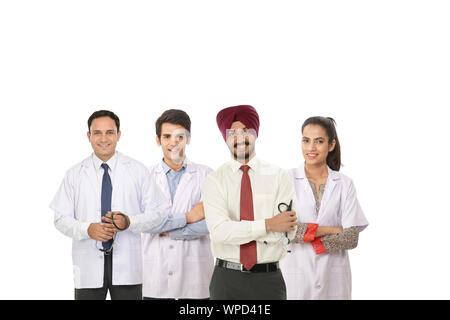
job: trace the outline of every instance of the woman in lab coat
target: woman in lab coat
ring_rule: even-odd
[[[287,287],[287,299],[351,299],[351,271],[347,250],[357,247],[359,234],[368,224],[357,199],[354,185],[350,178],[338,172],[340,168],[340,146],[335,127],[335,121],[331,118],[319,117],[311,117],[305,121],[302,127],[302,151],[305,161],[301,166],[289,171],[293,179],[296,191],[297,214],[299,222],[296,236],[290,245],[290,252],[280,263]]]

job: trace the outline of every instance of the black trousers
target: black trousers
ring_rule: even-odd
[[[104,256],[104,283],[102,288],[86,289],[75,289],[75,300],[106,300],[108,289],[110,293],[111,300],[142,300],[142,284],[136,285],[112,285],[112,254]]]
[[[286,300],[286,286],[282,275],[281,270],[271,272],[251,273],[243,272],[236,270],[231,270],[216,266],[213,273],[209,289],[210,289],[210,300]]]

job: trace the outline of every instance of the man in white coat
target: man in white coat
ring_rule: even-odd
[[[87,158],[67,171],[63,181],[50,206],[55,212],[54,221],[56,228],[64,234],[72,238],[72,252],[75,289],[75,299],[80,300],[92,299],[105,300],[109,289],[111,299],[142,299],[142,262],[140,236],[142,232],[150,229],[161,223],[167,223],[161,216],[165,209],[158,195],[162,193],[150,178],[148,169],[142,164],[116,151],[116,146],[121,134],[119,118],[112,111],[102,110],[93,113],[88,120],[88,137],[94,152]]]
[[[181,110],[170,109],[164,112],[156,121],[156,143],[161,147],[163,154],[163,160],[150,168],[151,176],[163,192],[163,202],[168,203],[170,209],[166,211],[165,222],[142,236],[143,248],[144,276],[143,289],[144,300],[151,299],[176,299],[180,298],[197,299],[204,299],[210,297],[208,288],[214,266],[214,259],[211,253],[208,232],[204,218],[203,204],[201,200],[201,184],[208,174],[212,171],[209,167],[189,161],[185,154],[185,147],[190,141],[190,132],[191,122],[187,113]]]

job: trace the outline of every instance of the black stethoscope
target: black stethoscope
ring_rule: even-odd
[[[284,204],[283,202],[278,204],[278,210],[280,213],[293,210],[292,209],[292,205],[293,201],[292,199],[289,204],[288,206],[285,202]],[[290,240],[288,237],[288,232],[285,232],[285,238],[283,238],[283,244],[284,246],[288,246],[290,244]],[[289,249],[288,252],[291,252]]]
[[[127,229],[129,227],[130,223],[129,217],[121,213],[115,213],[111,212],[111,217],[112,223],[119,231],[123,231]],[[120,215],[124,217],[127,223],[127,225],[123,228],[118,227],[114,220],[114,215]],[[100,251],[104,253],[106,255],[110,255],[113,248],[114,242],[116,235],[117,234],[114,234],[111,245],[109,249],[99,248],[97,245],[98,240],[97,242],[96,240],[96,248]]]

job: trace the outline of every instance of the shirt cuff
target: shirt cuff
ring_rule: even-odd
[[[177,226],[177,228],[181,228],[185,226],[186,226],[187,222],[186,221],[186,213],[184,212],[180,213],[173,213],[172,215],[175,222]]]
[[[81,240],[90,239],[90,237],[88,233],[88,230],[91,223],[87,222],[82,222],[81,224],[80,222],[79,231]]]
[[[252,230],[251,231],[253,236],[252,237],[253,239],[257,239],[267,234],[265,220],[256,220],[258,221],[254,221],[251,226],[252,226]]]

